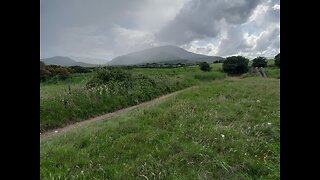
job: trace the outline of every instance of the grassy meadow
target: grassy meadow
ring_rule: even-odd
[[[279,179],[280,173],[280,80],[275,78],[248,77],[241,79],[217,79],[201,73],[198,68],[191,69],[132,69],[138,73],[144,73],[150,76],[157,76],[161,74],[168,79],[192,79],[192,83],[186,85],[187,87],[197,83],[197,88],[187,90],[179,94],[152,106],[139,109],[112,118],[107,121],[101,121],[40,142],[40,179],[47,179]],[[42,98],[53,98],[54,91],[46,90],[46,84],[41,88]],[[57,91],[64,91],[66,86],[59,84],[52,85]],[[73,86],[80,86],[85,77],[79,76]],[[87,103],[92,100],[83,100]],[[174,73],[168,76],[169,72]],[[106,111],[102,107],[101,111]]]

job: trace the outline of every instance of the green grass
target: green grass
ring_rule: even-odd
[[[272,66],[264,68],[265,74],[266,72],[267,77],[271,78],[275,78],[280,79],[280,68],[275,66]]]
[[[206,81],[211,80],[222,79],[226,77],[227,75],[225,73],[218,71],[208,71],[210,72],[206,72],[196,73],[194,77],[196,78],[194,79],[198,79],[204,81],[202,80]]]
[[[239,80],[220,80],[202,83],[196,89],[188,90],[154,106],[136,110],[111,119],[107,121],[101,121],[68,133],[64,135],[54,137],[40,143],[40,179],[159,179],[279,179],[280,173],[280,121],[279,80],[275,79],[251,77]]]
[[[208,74],[201,72],[198,66],[164,69],[157,69],[153,68],[149,69],[138,68],[138,69],[125,70],[135,75],[142,74],[154,80],[155,84],[150,84],[150,82],[145,80],[136,80],[134,83],[134,87],[132,90],[128,91],[120,87],[111,92],[105,90],[109,87],[102,87],[89,90],[85,88],[85,85],[93,75],[93,73],[83,74],[77,74],[64,81],[41,83],[40,86],[40,132],[44,132],[48,130],[65,126],[72,123],[80,121],[106,113],[115,111],[119,109],[131,106],[157,97],[166,94],[195,85],[199,80],[213,80],[217,78],[221,79],[225,77],[225,73],[217,71],[220,65],[216,64],[212,66],[214,71]]]

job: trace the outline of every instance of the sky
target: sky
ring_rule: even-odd
[[[85,62],[101,64],[111,60],[115,57],[129,53],[163,45],[175,45],[195,53],[207,55],[226,57],[236,55],[241,55],[251,59],[258,56],[273,57],[280,52],[280,0],[160,0],[61,0],[40,0],[40,58],[46,58],[56,56],[67,56],[81,59]]]

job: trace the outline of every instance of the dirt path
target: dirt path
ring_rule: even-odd
[[[170,94],[164,95],[157,98],[137,105],[122,109],[119,110],[111,113],[109,113],[96,117],[86,120],[69,125],[65,127],[51,130],[44,133],[40,134],[40,141],[43,140],[47,139],[53,136],[63,134],[77,128],[97,121],[106,120],[112,117],[117,116],[135,109],[142,107],[150,106],[155,104],[161,101],[177,94],[183,91],[197,87],[198,86],[194,86],[178,91],[174,92]]]

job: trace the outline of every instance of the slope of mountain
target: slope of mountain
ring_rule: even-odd
[[[46,64],[50,65],[54,65],[69,66],[77,66],[90,67],[94,67],[99,65],[94,64],[90,64],[82,62],[79,62],[72,59],[68,57],[60,56],[55,56],[55,57],[40,59],[42,61]]]
[[[120,56],[117,57],[108,62],[107,65],[132,65],[137,64],[154,63],[173,62],[182,61],[185,63],[194,63],[206,61],[205,62],[211,63],[224,58],[217,56],[209,56],[197,54],[190,52],[176,46],[169,45],[165,46],[164,46],[156,47],[137,52],[130,53],[126,55]]]
[[[71,56],[67,56],[70,58],[78,62],[82,62],[92,64],[104,64],[108,61],[106,59],[98,58],[87,57]]]

